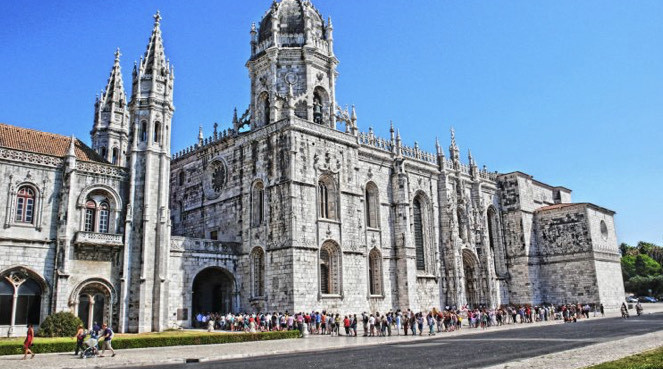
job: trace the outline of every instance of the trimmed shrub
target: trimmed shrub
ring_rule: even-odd
[[[301,333],[297,330],[257,333],[208,333],[204,332],[191,334],[187,332],[167,332],[154,334],[116,335],[113,339],[113,349],[125,349],[155,347],[215,344],[246,342],[254,341],[299,338]],[[74,352],[76,342],[70,338],[35,338],[33,352],[38,353]],[[22,354],[23,338],[16,340],[0,340],[0,355]]]
[[[83,323],[81,319],[70,312],[60,312],[47,316],[41,324],[37,335],[41,337],[73,337],[77,332],[78,325],[82,325]]]

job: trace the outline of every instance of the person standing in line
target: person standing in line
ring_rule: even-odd
[[[396,327],[397,335],[400,335],[401,326],[402,320],[401,322],[402,316],[402,314],[399,309],[396,313],[396,318],[395,316],[396,322]]]
[[[112,347],[111,342],[114,335],[114,334],[113,330],[109,327],[108,327],[106,323],[102,323],[102,333],[104,340],[103,345],[103,349],[101,354],[100,357],[104,357],[104,354],[106,350],[110,350],[112,353],[113,358],[116,354],[113,348]]]
[[[31,349],[33,345],[34,333],[33,325],[29,323],[27,333],[23,348],[24,348],[24,356],[22,360],[26,359],[28,354],[31,354],[30,360],[34,358],[35,354]]]
[[[356,314],[354,314],[351,323],[351,327],[353,334],[354,332],[354,337],[357,337],[357,319],[358,319]]]

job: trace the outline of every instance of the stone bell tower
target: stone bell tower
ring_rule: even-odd
[[[274,2],[261,21],[258,29],[254,23],[251,29],[251,56],[246,65],[251,79],[251,129],[255,129],[288,117],[294,108],[294,116],[335,129],[335,82],[337,75],[336,69],[338,62],[333,51],[333,28],[330,17],[326,24],[320,13],[309,1],[297,0],[283,0],[279,2]]]
[[[160,27],[161,16],[158,11],[154,17],[154,26],[145,55],[133,68],[132,95],[129,105],[131,126],[129,203],[127,208],[126,239],[121,307],[124,326],[120,329],[125,332],[146,332],[164,330],[167,319],[167,270],[170,242],[170,230],[168,209],[170,165],[171,123],[174,110],[173,101],[173,88],[174,76],[172,67],[165,57]]]

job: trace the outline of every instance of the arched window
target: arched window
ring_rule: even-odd
[[[141,143],[147,141],[147,122],[145,121],[141,121],[140,129],[139,134]]]
[[[323,120],[323,111],[322,98],[321,98],[319,93],[318,92],[314,92],[313,99],[313,122],[318,124],[322,124]]]
[[[327,242],[320,248],[320,270],[319,268],[320,275],[320,290],[321,294],[332,294],[336,295],[340,294],[341,288],[341,268],[340,251],[337,245],[332,242]]]
[[[112,158],[111,163],[115,165],[118,165],[119,163],[119,149],[117,148],[113,148],[112,151]]]
[[[252,289],[252,297],[260,297],[264,296],[264,277],[265,261],[264,263],[265,256],[264,251],[259,247],[255,247],[251,254],[251,267]]]
[[[370,295],[383,295],[382,282],[382,258],[379,249],[373,249],[369,254],[369,291]]]
[[[258,182],[253,186],[251,199],[252,203],[251,209],[252,213],[251,217],[252,225],[254,226],[258,226],[262,224],[264,219],[264,186],[262,182]]]
[[[98,212],[99,210],[99,233],[108,233],[109,229],[109,206],[107,202],[102,202],[99,207]]]
[[[337,205],[337,195],[336,186],[331,177],[324,176],[319,180],[318,187],[318,199],[319,217],[321,218],[338,220]]]
[[[159,143],[160,141],[161,126],[160,122],[156,122],[153,134],[153,142],[155,143]]]
[[[423,223],[422,206],[420,198],[416,197],[413,203],[413,211],[414,235],[416,258],[416,264],[417,270],[425,270],[425,257],[424,236]]]
[[[89,232],[94,232],[96,224],[96,203],[89,199],[86,203],[85,210],[84,231]]]
[[[184,185],[185,181],[185,172],[183,169],[179,174],[179,185],[182,186]]]
[[[111,230],[111,207],[108,198],[102,193],[95,191],[95,193],[91,193],[88,197],[84,207],[83,230],[87,232],[109,233]]]
[[[366,224],[368,228],[379,228],[379,198],[378,189],[374,182],[369,182],[366,186],[365,196],[366,214]]]
[[[25,223],[32,224],[34,219],[35,201],[36,197],[35,195],[35,191],[32,187],[28,186],[22,186],[18,188],[16,204],[15,222],[20,223]]]
[[[258,99],[258,106],[259,112],[258,117],[264,126],[265,125],[269,124],[271,120],[270,118],[271,114],[270,109],[270,101],[269,96],[267,92],[263,92]]]
[[[40,284],[29,276],[24,272],[17,271],[0,276],[0,325],[16,325],[39,324],[40,317],[42,288]],[[14,298],[16,300],[15,309],[12,311]],[[12,316],[14,317],[13,323]]]
[[[105,160],[106,158],[107,151],[106,147],[103,147],[103,145],[100,149],[100,154]]]

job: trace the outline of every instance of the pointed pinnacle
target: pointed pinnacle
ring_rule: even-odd
[[[393,122],[394,121],[390,120],[390,132],[393,133],[394,131],[394,127]]]
[[[71,138],[68,152],[68,156],[76,156],[75,151],[75,136],[72,134]]]
[[[121,54],[120,49],[121,48],[117,47],[115,53],[114,52],[115,58],[115,62],[118,63],[120,59]]]
[[[162,18],[158,9],[156,13],[153,17],[155,21],[155,26],[159,25]]]

